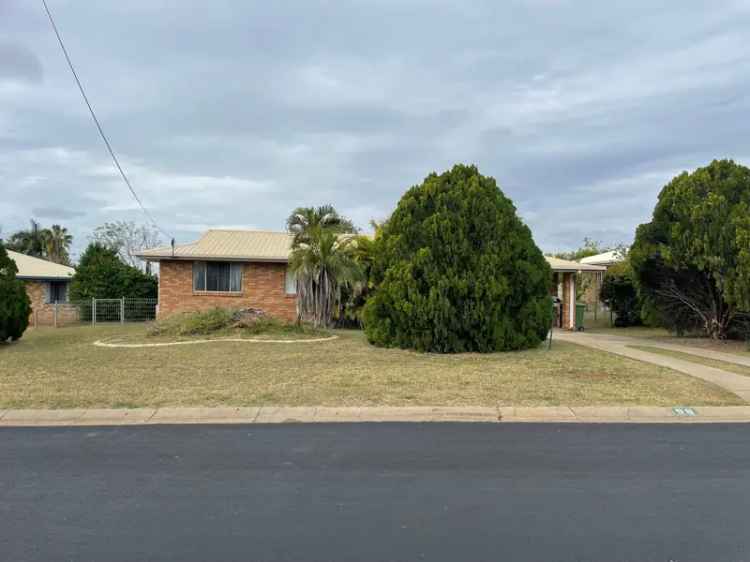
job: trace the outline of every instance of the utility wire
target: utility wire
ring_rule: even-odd
[[[43,5],[68,65],[99,133],[110,155],[112,160],[133,197],[144,214],[154,226],[159,231],[174,243],[174,239],[162,229],[142,203],[124,171],[108,139],[103,130],[91,104],[86,94],[59,32],[48,6],[46,0],[42,0]]]

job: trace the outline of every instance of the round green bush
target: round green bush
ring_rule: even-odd
[[[472,351],[485,352],[515,350],[534,347],[544,340],[552,321],[552,308],[549,293],[551,271],[542,253],[533,241],[530,230],[518,217],[512,203],[501,191],[493,178],[482,176],[475,166],[457,165],[441,175],[433,173],[403,196],[392,216],[383,227],[375,243],[373,273],[376,289],[365,305],[364,324],[368,341],[377,345],[447,353]]]
[[[16,340],[20,338],[28,326],[31,309],[30,300],[26,292],[24,284],[21,280],[16,279],[17,268],[15,262],[10,259],[1,240],[0,242],[0,343],[10,340]]]

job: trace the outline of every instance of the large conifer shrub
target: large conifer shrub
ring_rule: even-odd
[[[376,288],[364,309],[365,332],[371,344],[436,352],[487,352],[536,347],[545,337],[550,326],[552,314],[549,293],[551,273],[543,254],[535,244],[528,228],[518,217],[512,203],[501,191],[493,178],[482,176],[475,166],[458,165],[441,175],[432,174],[404,195],[376,241],[373,270]]]

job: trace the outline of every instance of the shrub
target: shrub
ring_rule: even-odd
[[[750,169],[724,159],[690,173],[683,172],[662,189],[650,223],[639,226],[630,255],[636,282],[647,309],[667,326],[678,333],[697,330],[710,337],[720,339],[741,331],[750,311]]]
[[[633,278],[632,268],[627,260],[612,265],[605,274],[600,294],[600,300],[616,314],[615,325],[619,327],[633,326],[641,324],[641,304]]]
[[[378,345],[417,349],[421,351],[449,352],[514,350],[537,346],[544,339],[551,324],[552,309],[548,290],[552,271],[533,240],[530,231],[517,216],[512,202],[501,192],[493,178],[482,176],[474,166],[458,165],[441,175],[431,174],[423,182],[407,191],[377,238],[372,270],[376,288],[364,308],[365,331],[369,341]]]
[[[20,338],[28,326],[29,316],[31,312],[31,305],[23,281],[16,279],[17,267],[14,261],[10,259],[1,240],[0,243],[0,343],[9,340],[16,340]]]
[[[97,243],[92,243],[85,249],[70,285],[70,300],[88,300],[94,298],[100,299],[125,297],[130,298],[156,298],[158,293],[158,282],[157,278],[123,262],[117,255],[116,251]]]
[[[249,309],[237,310],[221,308],[215,308],[202,312],[192,312],[177,314],[155,323],[148,328],[148,336],[187,336],[228,334],[249,335],[272,334],[327,335],[325,331],[319,330],[305,323],[288,323],[266,315],[257,309]]]

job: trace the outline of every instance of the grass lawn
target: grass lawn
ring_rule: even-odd
[[[30,329],[19,342],[0,346],[0,408],[136,407],[140,406],[291,405],[571,405],[633,404],[656,405],[726,405],[743,403],[739,398],[705,382],[663,368],[561,342],[554,343],[551,352],[543,348],[521,352],[490,354],[440,355],[371,347],[360,332],[338,331],[339,338],[331,342],[290,344],[225,342],[152,348],[102,348],[91,345],[96,339],[109,338],[146,341],[144,325]]]
[[[629,347],[639,350],[668,356],[687,361],[720,369],[742,375],[750,376],[750,367],[724,361],[707,358],[691,354],[671,350],[667,350],[655,347],[634,345]]]

